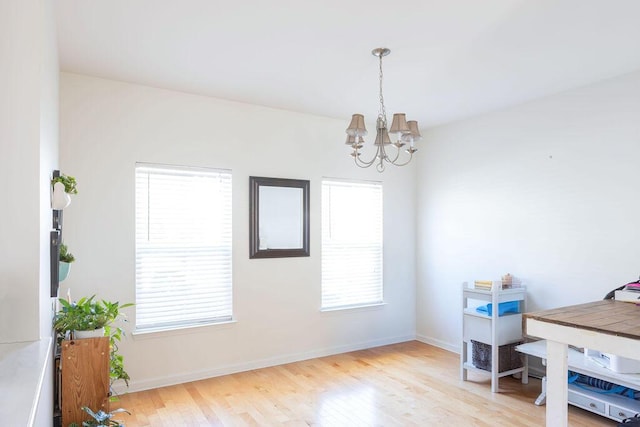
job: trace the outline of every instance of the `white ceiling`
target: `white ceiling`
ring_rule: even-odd
[[[359,112],[372,122],[378,111],[378,60],[369,53],[376,47],[389,47],[393,53],[384,59],[384,94],[387,113],[406,112],[408,119],[418,119],[422,128],[511,105],[640,69],[640,0],[399,0],[382,2],[377,0],[235,0],[55,0],[61,66],[62,70],[314,114],[345,119],[345,128],[352,113]]]

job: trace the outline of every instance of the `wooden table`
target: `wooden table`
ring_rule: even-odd
[[[526,325],[526,334],[547,340],[547,382],[546,425],[555,427],[567,426],[567,345],[584,347],[635,359],[640,359],[640,307],[632,303],[610,300],[603,300],[595,302],[530,313],[525,313]]]

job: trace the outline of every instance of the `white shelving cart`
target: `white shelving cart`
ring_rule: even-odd
[[[499,390],[499,378],[523,372],[526,367],[523,363],[521,367],[499,371],[499,351],[501,346],[522,342],[522,314],[525,310],[526,300],[526,288],[520,285],[503,289],[502,281],[493,281],[490,289],[476,289],[473,283],[464,282],[462,286],[463,309],[462,322],[463,327],[461,357],[461,379],[466,382],[468,370],[486,373],[491,375],[491,391],[495,393]],[[471,355],[472,340],[489,346],[491,350],[491,362],[490,369],[485,369],[474,365]],[[499,317],[499,303],[516,301],[519,309],[517,313],[505,313]],[[491,302],[491,314],[479,313],[476,308]],[[527,383],[527,377],[523,374],[522,382]],[[512,351],[516,352],[514,344]]]

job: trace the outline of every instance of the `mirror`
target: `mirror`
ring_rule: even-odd
[[[268,258],[309,256],[309,180],[303,180],[257,177],[250,177],[250,258]]]

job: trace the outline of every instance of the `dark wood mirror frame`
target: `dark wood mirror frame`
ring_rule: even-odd
[[[309,243],[310,231],[309,218],[310,198],[309,193],[310,185],[310,181],[306,180],[258,177],[250,176],[250,258],[306,257],[310,255]],[[259,234],[260,216],[260,187],[272,187],[296,188],[302,190],[302,228],[301,232],[302,244],[301,248],[265,249],[260,249],[260,238]]]

